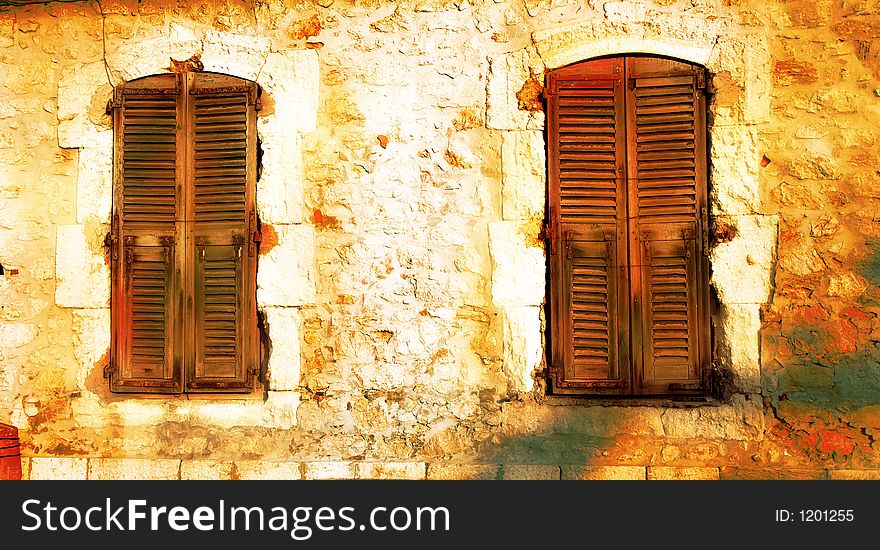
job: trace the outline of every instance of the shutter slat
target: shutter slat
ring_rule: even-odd
[[[245,196],[247,176],[247,127],[246,96],[239,94],[195,95],[194,100],[194,131],[193,138],[195,154],[194,175],[194,212],[196,227],[202,224],[220,222],[238,224],[241,228],[245,222]]]

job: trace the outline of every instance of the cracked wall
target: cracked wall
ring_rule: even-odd
[[[0,193],[0,263],[20,272],[2,277],[0,418],[21,428],[29,477],[580,477],[678,478],[866,476],[879,467],[876,436],[880,392],[875,340],[876,249],[877,59],[877,18],[867,1],[822,2],[674,1],[645,2],[380,0],[187,4],[183,2],[103,2],[104,18],[91,3],[0,8]],[[714,222],[715,362],[726,384],[723,399],[702,407],[643,401],[633,405],[547,396],[536,372],[544,366],[545,255],[538,236],[544,215],[546,176],[540,85],[547,70],[592,57],[626,52],[670,55],[702,64],[713,74],[714,96],[710,107],[711,213]],[[114,83],[158,72],[197,53],[205,68],[258,81],[265,93],[258,124],[262,154],[257,199],[261,221],[272,230],[259,261],[258,300],[272,346],[264,395],[243,398],[122,396],[109,393],[101,373],[109,343],[109,276],[102,243],[110,211],[112,132],[104,108]]]

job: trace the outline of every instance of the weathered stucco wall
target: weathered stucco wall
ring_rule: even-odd
[[[880,353],[875,340],[880,309],[880,227],[876,219],[880,114],[880,4],[867,1],[557,1],[335,0],[203,3],[145,1],[76,3],[0,9],[0,262],[8,272],[0,278],[0,419],[20,426],[30,478],[57,477],[575,477],[579,478],[870,477],[880,471]],[[544,366],[545,256],[538,236],[545,206],[544,120],[537,97],[545,71],[592,57],[627,51],[668,55],[703,64],[714,76],[709,120],[715,348],[722,397],[701,406],[642,401],[627,405],[546,396],[538,371]],[[258,266],[258,302],[271,344],[264,395],[237,397],[149,397],[110,394],[102,374],[109,348],[109,272],[102,243],[110,213],[112,129],[104,110],[114,84],[159,71],[196,53],[207,69],[256,80],[266,93],[258,124],[262,154],[257,200],[266,238]]]

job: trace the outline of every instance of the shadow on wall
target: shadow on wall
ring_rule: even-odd
[[[880,241],[868,241],[868,254],[860,262],[858,273],[869,285],[854,299],[841,300],[837,306],[828,298],[823,303],[801,300],[765,313],[762,333],[763,371],[765,399],[779,421],[768,429],[768,439],[777,441],[789,453],[801,454],[815,462],[874,467],[880,466],[880,334],[877,329],[880,310]]]

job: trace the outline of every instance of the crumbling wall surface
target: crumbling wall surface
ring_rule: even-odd
[[[765,2],[738,0],[575,1],[459,0],[287,0],[188,2],[131,0],[0,7],[0,264],[0,418],[21,428],[28,478],[579,478],[675,479],[763,477],[875,477],[880,467],[880,354],[875,343],[880,279],[880,231],[875,220],[880,89],[880,6],[870,0]],[[669,55],[705,65],[713,75],[709,123],[715,354],[722,396],[706,405],[645,401],[624,404],[544,395],[546,260],[539,234],[544,216],[546,183],[541,85],[546,71],[592,57],[629,52]],[[148,396],[110,394],[103,373],[109,354],[109,269],[103,244],[110,214],[112,127],[104,108],[115,83],[163,71],[194,56],[206,69],[255,80],[265,93],[257,122],[262,156],[256,197],[264,232],[256,292],[270,351],[263,393],[245,396]]]

